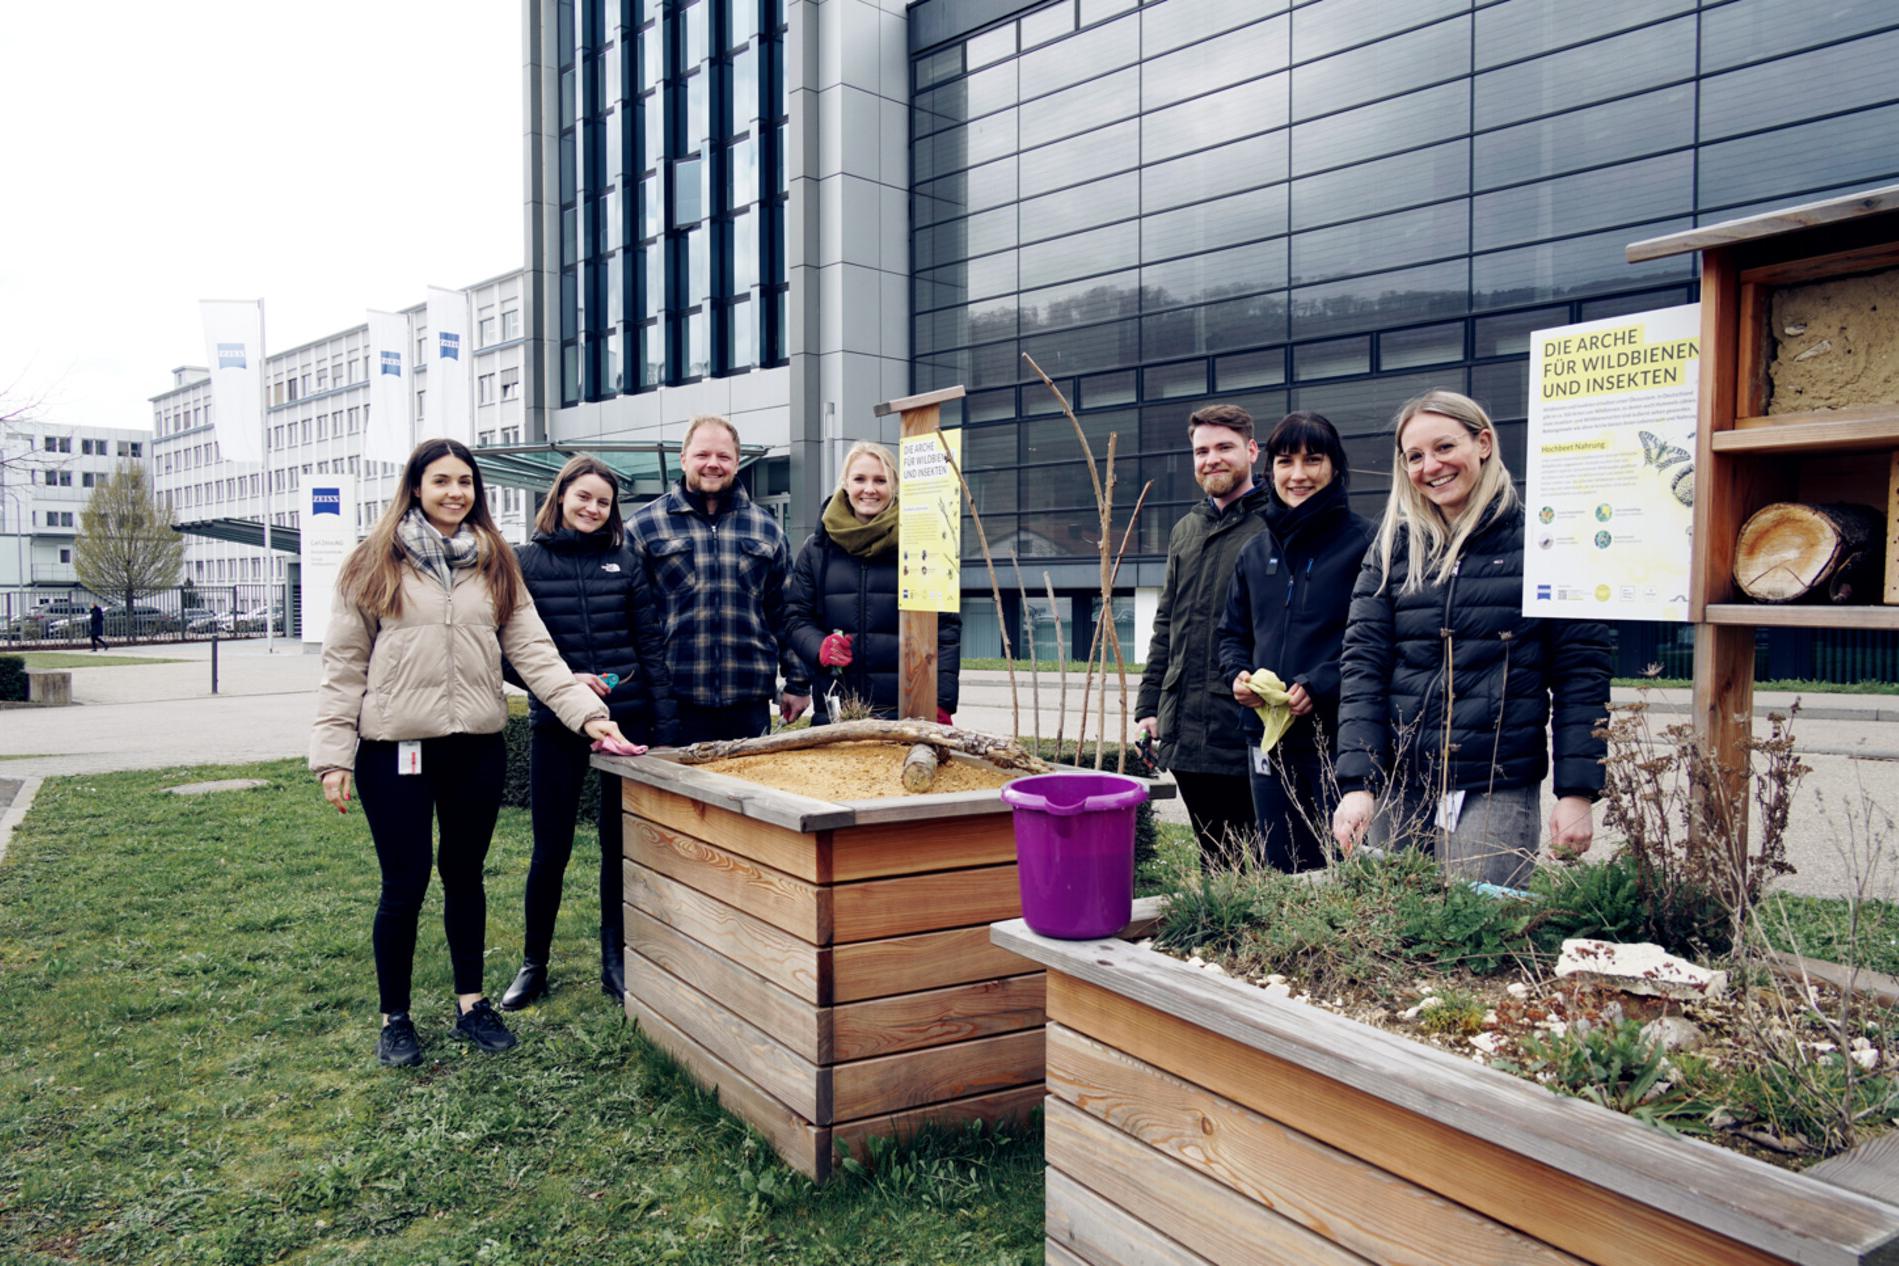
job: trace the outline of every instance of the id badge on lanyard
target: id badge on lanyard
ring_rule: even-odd
[[[397,750],[398,775],[419,775],[422,771],[422,743],[418,740],[398,741]]]

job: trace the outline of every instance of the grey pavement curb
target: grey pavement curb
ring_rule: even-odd
[[[44,779],[39,776],[23,775],[21,786],[4,812],[0,812],[0,862],[4,861],[13,831],[29,810]]]

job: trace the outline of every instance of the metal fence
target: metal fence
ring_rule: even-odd
[[[1833,629],[1758,629],[1755,638],[1755,680],[1799,680],[1846,684],[1872,683],[1899,684],[1899,634],[1887,630]],[[1651,665],[1660,667],[1660,677],[1691,678],[1693,673],[1693,627],[1679,624],[1625,622],[1610,625],[1616,640],[1616,676],[1641,676]]]
[[[183,586],[140,595],[128,612],[121,596],[99,596],[79,586],[56,590],[36,589],[0,592],[0,647],[11,649],[52,648],[89,645],[89,611],[96,603],[105,613],[104,637],[108,643],[192,641],[266,636],[266,621],[279,637],[295,633],[295,604],[289,604],[290,620],[286,622],[285,585],[261,583],[254,584]]]

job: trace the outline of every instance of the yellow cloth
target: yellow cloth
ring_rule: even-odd
[[[1264,668],[1255,670],[1249,675],[1248,686],[1262,701],[1261,705],[1253,709],[1260,718],[1264,728],[1260,749],[1262,753],[1270,751],[1289,729],[1294,719],[1290,709],[1288,689],[1274,671]]]

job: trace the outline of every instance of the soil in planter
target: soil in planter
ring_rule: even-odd
[[[1661,1128],[1700,1138],[1787,1168],[1801,1169],[1841,1150],[1837,1128],[1850,1062],[1856,1143],[1885,1132],[1899,1119],[1899,1016],[1862,997],[1856,1021],[1846,1033],[1830,1032],[1817,1016],[1840,1017],[1840,996],[1824,984],[1807,994],[1800,985],[1736,970],[1725,999],[1665,1000],[1551,975],[1554,945],[1490,936],[1480,921],[1485,907],[1507,916],[1507,905],[1473,902],[1468,888],[1445,888],[1427,863],[1403,857],[1341,866],[1333,882],[1316,884],[1288,877],[1214,876],[1178,882],[1152,948],[1283,997],[1328,1010],[1617,1110]],[[1659,1049],[1659,1026],[1694,1025],[1693,1046],[1683,1050]],[[1561,935],[1602,935],[1601,931],[1566,927]],[[1452,932],[1469,933],[1461,949]]]
[[[909,747],[886,743],[868,742],[835,744],[816,749],[727,758],[705,764],[700,768],[823,800],[848,801],[923,794],[938,794],[995,789],[1021,775],[1017,772],[956,760],[940,765],[932,787],[925,793],[909,793],[901,782],[901,767]]]

